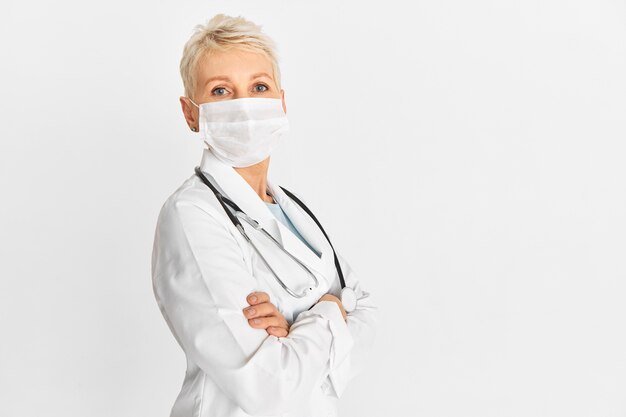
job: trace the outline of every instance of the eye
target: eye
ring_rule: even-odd
[[[264,92],[270,89],[269,88],[267,85],[266,85],[262,83],[258,83],[260,84],[256,84],[255,88],[255,92]],[[266,88],[264,89],[259,91],[256,87],[260,87],[259,86]]]
[[[215,95],[216,95],[220,96],[226,94],[224,93],[215,94],[215,92],[219,90],[224,90],[225,92],[225,88],[223,87],[218,87],[214,89],[213,89],[211,93]]]

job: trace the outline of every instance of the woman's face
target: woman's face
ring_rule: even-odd
[[[193,99],[198,105],[208,102],[248,97],[281,98],[283,109],[286,114],[286,107],[284,97],[284,89],[279,91],[272,74],[272,68],[270,60],[262,54],[235,49],[227,51],[213,51],[210,57],[205,56],[199,61],[196,71],[196,89]],[[180,97],[181,104],[185,118],[190,127],[198,129],[198,121],[199,109],[192,104],[187,97]]]

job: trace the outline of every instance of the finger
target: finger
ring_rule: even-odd
[[[243,309],[244,315],[249,318],[260,317],[267,316],[276,315],[278,311],[272,303],[268,302],[250,306]]]
[[[266,330],[267,334],[273,335],[277,337],[284,337],[288,336],[289,332],[289,327],[287,324],[286,327],[280,326],[268,326]]]
[[[271,326],[280,327],[285,327],[285,321],[283,317],[275,316],[269,316],[267,317],[257,317],[252,319],[248,319],[249,324],[254,328],[266,329]]]
[[[257,317],[247,320],[252,327],[257,328],[267,329],[268,327],[273,326],[279,327],[284,326],[284,318],[277,316],[266,316],[262,317]]]
[[[254,305],[265,302],[269,302],[270,299],[268,294],[265,292],[252,292],[252,293],[248,295],[247,300],[250,305]]]
[[[271,326],[266,329],[268,333],[277,337],[286,337],[288,334],[288,330],[281,327]]]

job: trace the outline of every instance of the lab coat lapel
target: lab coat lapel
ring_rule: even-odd
[[[202,171],[211,175],[220,191],[234,202],[247,214],[255,220],[287,250],[307,266],[325,276],[328,272],[328,254],[329,246],[320,241],[319,237],[312,228],[310,223],[302,219],[308,215],[294,207],[288,196],[273,181],[268,175],[268,187],[272,195],[296,228],[311,245],[322,253],[321,259],[315,254],[296,236],[287,227],[277,220],[266,204],[240,174],[236,172],[234,168],[216,158],[210,150],[205,147],[200,166]],[[242,223],[247,231],[252,229],[243,219]],[[312,225],[317,228],[316,224],[311,220]],[[318,234],[324,238],[320,230]]]
[[[329,272],[329,267],[334,268],[334,259],[332,249],[322,232],[313,219],[270,178],[268,178],[268,187],[275,200],[281,207],[287,216],[304,239],[319,252],[321,252],[321,258],[314,253],[296,236],[285,226],[281,222],[279,225],[287,243],[304,256],[312,264],[321,264],[319,270],[325,275],[329,274],[329,281],[332,277],[332,268]]]
[[[205,148],[203,154],[200,167],[202,171],[211,175],[215,181],[213,184],[228,198],[234,202],[249,216],[256,221],[264,228],[276,239],[280,242],[281,238],[277,223],[272,214],[261,199],[240,174],[236,172],[234,168],[216,158],[215,156],[209,149]],[[250,227],[245,221],[241,220],[246,230]]]

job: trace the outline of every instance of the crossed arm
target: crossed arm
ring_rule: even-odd
[[[243,312],[251,327],[266,330],[268,334],[278,337],[286,337],[289,333],[289,324],[282,314],[270,300],[269,294],[262,292],[252,292],[246,299],[250,306],[243,309]],[[325,294],[318,301],[318,302],[327,300],[337,302],[345,322],[347,319],[347,314],[342,304],[340,299],[332,294]]]
[[[154,292],[160,309],[171,331],[189,359],[205,371],[231,400],[249,414],[278,414],[304,403],[324,379],[329,377],[338,397],[346,384],[365,365],[361,358],[368,349],[375,330],[375,309],[368,294],[360,290],[359,283],[348,264],[339,256],[348,286],[356,290],[358,301],[357,309],[346,315],[332,294],[324,295],[311,309],[300,312],[289,329],[285,329],[284,317],[274,314],[275,307],[258,292],[256,305],[251,296],[255,289],[255,280],[241,261],[241,250],[228,229],[214,215],[194,202],[174,201],[162,210],[156,232],[152,263]],[[247,317],[243,310],[253,305],[260,310],[257,317]],[[261,319],[259,323],[250,320]]]

